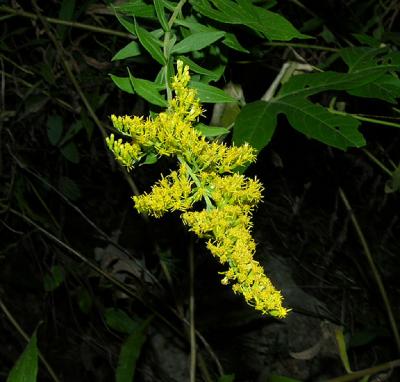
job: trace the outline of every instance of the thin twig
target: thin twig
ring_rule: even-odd
[[[46,21],[51,24],[62,25],[70,27],[75,28],[86,30],[93,32],[106,34],[132,39],[136,37],[131,34],[106,28],[96,26],[82,23],[64,20],[48,17],[42,16]],[[23,17],[28,18],[33,20],[37,20],[39,16],[32,13],[21,10],[16,9],[6,6],[0,6],[0,12],[8,13],[11,15]]]
[[[397,348],[400,354],[400,338],[399,331],[397,325],[386,290],[381,277],[379,271],[376,266],[372,255],[366,239],[355,215],[348,200],[346,195],[342,189],[343,188],[339,188],[339,194],[349,214],[354,227],[367,259],[369,265],[381,296],[386,310],[388,318],[394,337]]]

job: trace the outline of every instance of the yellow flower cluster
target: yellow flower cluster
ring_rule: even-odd
[[[251,235],[251,213],[262,198],[262,184],[256,179],[250,179],[233,171],[238,168],[254,161],[256,157],[254,149],[247,144],[229,147],[222,143],[210,142],[198,131],[192,127],[202,113],[202,109],[195,90],[188,88],[190,79],[189,68],[178,60],[177,73],[172,82],[175,97],[169,101],[169,108],[153,119],[145,119],[137,117],[111,117],[114,127],[130,141],[124,143],[122,139],[116,139],[112,133],[107,139],[107,145],[121,163],[130,169],[147,155],[166,156],[176,156],[180,164],[177,170],[162,178],[153,186],[151,192],[133,197],[136,210],[159,218],[167,211],[182,211],[182,221],[197,235],[208,239],[207,247],[221,263],[229,267],[223,274],[222,284],[231,283],[234,292],[242,293],[248,303],[265,314],[270,314],[281,318],[286,316],[287,311],[282,305],[282,297],[280,292],[276,290],[258,262],[254,260],[255,243]],[[192,211],[195,204],[202,200],[207,204],[203,210]]]

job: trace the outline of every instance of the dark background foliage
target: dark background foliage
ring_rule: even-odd
[[[15,323],[30,336],[37,328],[39,349],[62,381],[114,381],[118,356],[129,331],[120,327],[151,318],[136,369],[136,381],[188,381],[189,338],[187,321],[190,284],[194,284],[196,303],[196,327],[204,340],[198,339],[198,379],[216,381],[221,370],[237,375],[235,381],[273,381],[273,374],[312,381],[325,380],[345,373],[335,339],[335,331],[342,327],[347,341],[347,351],[353,370],[368,368],[399,357],[383,302],[361,244],[339,192],[342,188],[362,229],[386,287],[397,322],[399,315],[399,185],[369,157],[368,152],[385,164],[400,163],[398,128],[364,123],[361,129],[367,140],[367,152],[357,148],[343,152],[308,139],[291,128],[284,117],[279,117],[277,133],[247,174],[259,177],[266,187],[264,202],[254,216],[254,232],[258,245],[257,258],[284,294],[292,313],[284,322],[260,316],[218,281],[219,267],[200,241],[188,234],[175,214],[158,220],[141,217],[133,209],[130,197],[137,187],[142,193],[171,165],[163,160],[152,166],[142,166],[128,174],[120,169],[105,147],[104,137],[110,130],[110,114],[148,114],[148,106],[139,96],[122,93],[110,80],[109,73],[122,75],[126,70],[125,62],[111,62],[112,56],[130,40],[105,2],[79,1],[70,16],[65,1],[21,2],[0,2],[1,64],[0,167],[0,302],[0,380],[4,380],[27,343]],[[275,8],[301,31],[316,37],[310,44],[331,47],[342,47],[356,43],[353,33],[371,35],[395,48],[399,41],[397,1],[332,1],[320,3],[280,2]],[[258,100],[286,60],[301,56],[314,66],[325,67],[331,52],[286,43],[276,46],[261,41],[238,25],[234,29],[251,54],[229,52],[227,69],[218,86],[232,81],[243,86],[247,101]],[[349,101],[354,112],[396,117],[393,107],[381,101],[354,97]],[[145,54],[128,63],[139,77],[154,77],[158,68]],[[189,276],[188,252],[195,250],[195,278]],[[51,380],[44,366],[40,367],[39,381]],[[67,19],[81,24],[62,26],[53,20]],[[398,381],[398,373],[392,371],[387,380]],[[98,30],[89,30],[84,26],[97,26]],[[123,311],[130,317],[120,320]],[[208,109],[204,122],[211,117]]]

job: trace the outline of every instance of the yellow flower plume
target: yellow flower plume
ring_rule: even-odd
[[[228,268],[223,274],[222,284],[231,284],[235,293],[241,293],[249,304],[263,313],[281,318],[286,316],[288,311],[282,305],[282,294],[276,290],[258,262],[253,258],[256,246],[251,234],[251,215],[254,208],[261,200],[263,187],[257,179],[250,179],[233,171],[256,160],[255,150],[247,144],[229,147],[219,142],[208,142],[204,136],[192,126],[203,112],[195,90],[188,87],[190,79],[189,67],[178,61],[176,74],[171,85],[175,96],[169,103],[167,110],[159,114],[153,119],[127,116],[119,117],[112,115],[111,119],[114,126],[126,140],[118,139],[112,134],[106,140],[108,146],[120,163],[130,169],[148,155],[165,156],[175,156],[179,162],[179,168],[157,182],[152,188],[151,192],[132,197],[136,208],[140,212],[160,218],[165,212],[180,211],[183,222],[197,235],[208,239],[207,247],[216,258]],[[198,211],[197,207],[201,201],[205,201],[205,209]],[[196,211],[192,210],[196,202]]]

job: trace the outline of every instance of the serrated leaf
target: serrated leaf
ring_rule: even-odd
[[[191,2],[195,10],[207,17],[223,23],[236,24],[242,24],[256,31],[262,33],[268,40],[278,40],[287,41],[296,38],[310,38],[310,36],[304,35],[297,30],[291,23],[282,16],[278,14],[252,4],[251,0],[239,0],[235,1],[229,0],[211,0],[212,7],[209,0],[192,0]]]
[[[141,352],[142,347],[146,339],[145,332],[149,324],[149,320],[145,320],[137,329],[132,332],[122,346],[120,354],[118,360],[118,365],[116,370],[115,377],[116,382],[133,382],[135,373],[136,364]]]
[[[164,97],[159,94],[159,91],[164,87],[148,80],[136,78],[129,72],[130,80],[135,91],[142,97],[151,103],[159,106],[166,107],[167,103]]]
[[[237,102],[237,100],[230,96],[222,90],[216,87],[199,82],[195,81],[191,81],[189,86],[197,90],[197,94],[201,102],[206,103],[218,103]]]
[[[160,43],[151,33],[146,30],[135,23],[136,27],[136,33],[138,37],[140,42],[142,45],[156,61],[162,65],[165,65],[165,58],[162,52]]]
[[[217,126],[208,126],[201,123],[198,123],[195,127],[195,129],[202,133],[203,136],[208,137],[215,137],[224,135],[229,134],[230,130],[226,128]]]
[[[37,338],[35,333],[31,338],[28,344],[25,349],[8,375],[7,382],[36,382],[37,378],[38,368],[38,357]]]
[[[257,101],[248,104],[242,109],[235,122],[233,133],[233,140],[236,145],[240,145],[246,142],[259,151],[269,143],[275,131],[276,125],[276,118],[278,117],[269,111],[269,104],[263,101]]]
[[[46,124],[47,128],[47,135],[50,142],[53,146],[56,146],[60,140],[63,132],[63,121],[60,115],[53,115],[48,117]]]
[[[123,59],[137,56],[141,54],[141,52],[139,46],[135,41],[132,41],[125,46],[125,47],[120,50],[113,56],[112,61],[122,60]]]
[[[128,93],[133,94],[135,93],[133,86],[129,77],[121,77],[110,74],[110,76],[112,80],[117,86],[119,88],[124,91]]]
[[[194,33],[190,35],[175,45],[171,51],[172,53],[176,53],[180,54],[194,51],[198,51],[210,45],[216,41],[222,38],[226,33],[221,31],[217,31],[215,32],[200,32]]]
[[[164,4],[162,0],[154,0],[154,5],[157,17],[164,31],[168,31],[169,29],[168,22],[166,17],[164,8]]]

